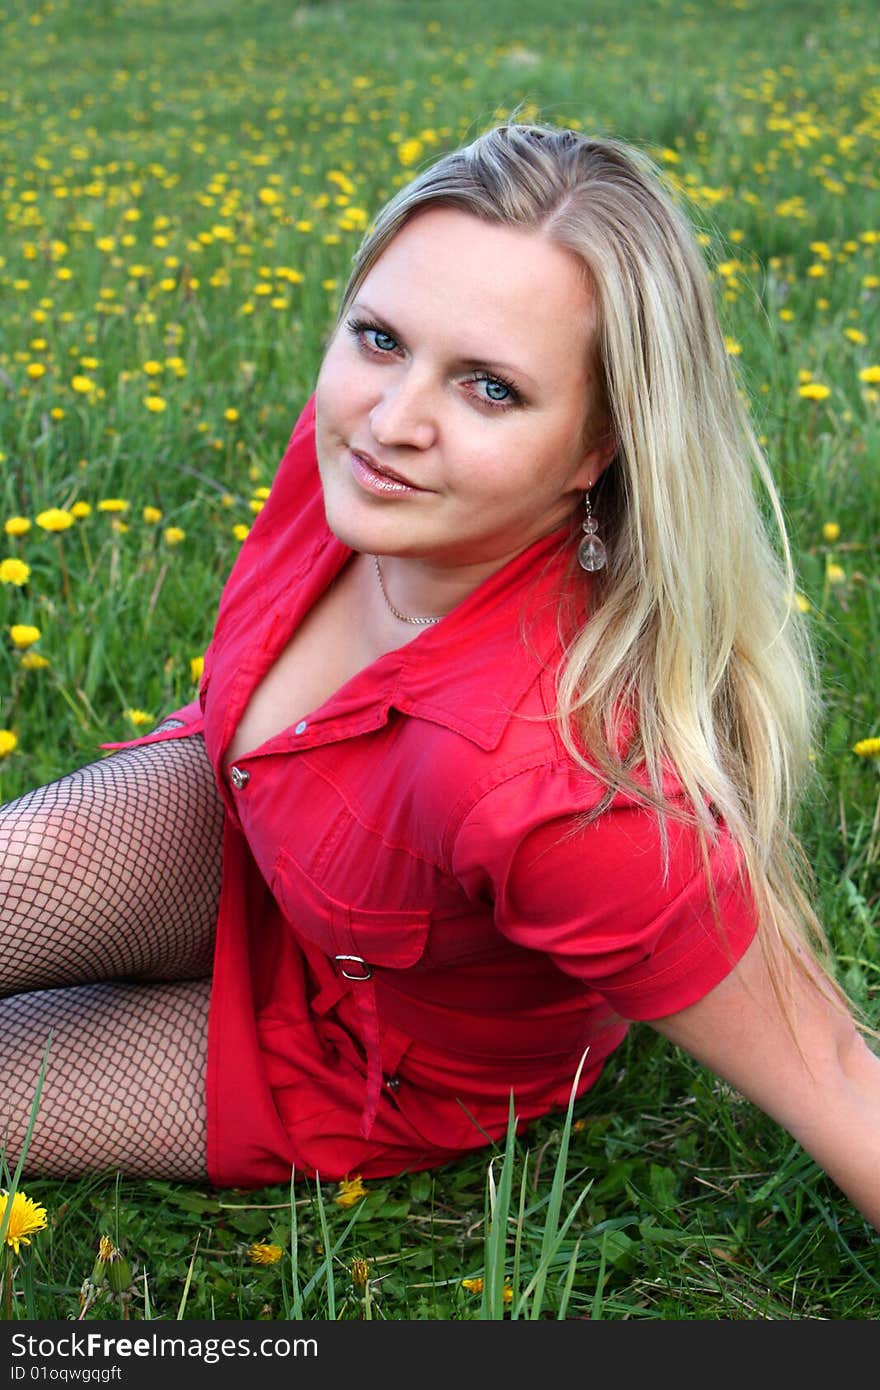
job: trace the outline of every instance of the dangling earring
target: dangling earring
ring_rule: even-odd
[[[581,527],[585,534],[579,545],[577,556],[579,564],[584,571],[593,572],[603,569],[607,561],[606,549],[598,534],[598,525],[592,514],[589,493],[589,487],[593,484],[588,484],[588,489],[585,493],[585,501],[586,515]]]

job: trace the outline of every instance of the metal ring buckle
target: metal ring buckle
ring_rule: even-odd
[[[345,979],[356,981],[364,981],[371,978],[372,973],[370,968],[362,957],[356,955],[342,954],[338,954],[333,958],[338,962],[356,962],[364,968],[365,973],[361,974],[354,974],[342,967],[340,972]]]

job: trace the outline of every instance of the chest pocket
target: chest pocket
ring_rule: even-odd
[[[368,1137],[376,1116],[382,1084],[382,1035],[375,994],[374,971],[406,969],[416,964],[425,952],[430,920],[428,910],[375,909],[349,904],[328,895],[283,848],[276,859],[271,882],[272,893],[306,952],[321,987],[311,1006],[323,1013],[348,992],[356,1005],[367,1064],[366,1093],[361,1127],[364,1137]]]
[[[421,909],[366,908],[339,900],[323,890],[286,850],[282,849],[278,854],[271,877],[271,889],[285,916],[295,930],[338,964],[341,977],[354,981],[371,974],[373,968],[404,969],[414,965],[425,953],[430,922],[430,911]]]

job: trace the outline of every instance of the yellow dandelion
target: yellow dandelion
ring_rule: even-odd
[[[199,683],[204,669],[204,656],[197,656],[190,659],[190,672],[193,683]]]
[[[10,636],[14,646],[20,649],[25,649],[31,646],[39,640],[42,634],[38,627],[26,624],[14,624],[9,629]]]
[[[152,359],[143,363],[143,370],[147,375],[152,377],[159,375],[163,369],[162,363]]]
[[[46,374],[46,368],[44,364],[39,362],[30,362],[26,369],[27,376],[32,380],[39,380]]]
[[[45,1208],[28,1197],[24,1192],[17,1191],[12,1198],[5,1238],[5,1243],[18,1256],[21,1243],[28,1246],[31,1242],[29,1236],[47,1227],[47,1216]],[[9,1203],[8,1191],[0,1191],[0,1226],[6,1216]],[[4,731],[0,731],[1,738]]]
[[[106,1281],[113,1293],[121,1294],[130,1288],[132,1279],[131,1264],[120,1249],[115,1246],[108,1236],[101,1235],[98,1252],[91,1275],[91,1283],[96,1286],[101,1286]]]
[[[859,373],[859,380],[866,383],[880,383],[880,364],[875,364],[863,369]]]
[[[477,1277],[466,1278],[461,1281],[462,1287],[472,1294],[481,1294],[484,1286],[484,1279]]]
[[[798,392],[799,396],[806,399],[818,401],[826,399],[831,393],[830,389],[827,385],[817,382],[810,381],[800,386]]]
[[[880,758],[880,737],[868,737],[857,742],[853,747],[853,751],[857,756],[865,758]]]
[[[183,529],[175,526],[169,526],[164,533],[164,539],[169,546],[174,546],[181,543],[185,539],[186,533]]]
[[[78,374],[73,376],[70,383],[74,392],[84,395],[89,395],[96,390],[95,382],[89,377],[83,374]]]
[[[826,522],[822,528],[822,534],[825,541],[829,543],[833,543],[838,540],[840,533],[840,527],[838,523],[834,522]]]
[[[77,519],[83,519],[87,517],[91,514],[92,508],[89,503],[81,500],[74,503],[70,509],[72,515]]]
[[[736,340],[729,336],[725,336],[725,349],[728,355],[737,356],[741,354],[742,350],[741,344]]]
[[[137,728],[145,726],[153,723],[155,718],[152,714],[137,708],[130,708],[125,711],[126,717],[133,726]]]
[[[236,423],[239,419],[239,411],[236,409],[231,407],[224,410],[224,418],[229,423]]]
[[[31,573],[30,568],[26,563],[16,558],[8,557],[0,561],[0,583],[22,586],[27,583]]]
[[[14,516],[7,519],[4,525],[4,530],[7,535],[14,536],[21,536],[27,534],[31,528],[31,523],[28,518],[21,516]]]
[[[17,736],[11,731],[6,729],[0,729],[0,758],[4,758],[11,754],[17,746],[18,742]],[[0,1215],[2,1215],[2,1209],[0,1209]]]
[[[847,327],[843,330],[845,338],[857,345],[865,345],[868,340],[866,335],[859,329],[852,327]]]
[[[37,652],[32,650],[28,650],[23,653],[20,663],[23,669],[31,670],[44,669],[50,665],[49,659]]]
[[[401,164],[407,167],[413,164],[423,152],[424,146],[422,141],[416,138],[402,141],[398,147],[398,156]]]
[[[827,580],[830,585],[839,585],[845,582],[846,578],[846,573],[841,565],[831,562],[826,565],[826,576]]]
[[[97,511],[108,513],[123,513],[129,510],[130,504],[127,500],[120,498],[106,498],[98,501],[97,506]]]
[[[793,602],[796,607],[803,615],[811,611],[811,605],[806,596],[799,592],[794,594]]]
[[[43,529],[52,532],[61,532],[73,525],[74,517],[70,511],[57,508],[51,508],[38,513],[35,519],[37,525]]]
[[[161,521],[163,513],[159,508],[149,505],[145,505],[142,511],[142,518],[145,523],[149,525],[153,525],[157,524]]]
[[[334,1200],[336,1204],[344,1208],[351,1207],[367,1195],[367,1190],[363,1184],[362,1179],[359,1175],[352,1179],[343,1179],[339,1184],[339,1191]]]
[[[248,1257],[252,1263],[262,1265],[276,1264],[283,1258],[283,1249],[279,1245],[263,1242],[254,1242],[248,1249]]]
[[[232,527],[233,536],[237,541],[242,542],[247,538],[250,529],[245,523],[239,523]],[[2,573],[0,573],[0,578],[2,578]]]
[[[150,394],[143,398],[143,403],[150,413],[161,413],[165,411],[167,407],[167,403],[164,398],[156,394]]]
[[[369,1272],[370,1268],[369,1261],[361,1257],[357,1257],[352,1260],[350,1272],[353,1285],[356,1290],[365,1290],[369,1277]]]

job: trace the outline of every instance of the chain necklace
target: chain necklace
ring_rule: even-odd
[[[385,602],[390,612],[399,620],[409,624],[421,626],[429,626],[438,623],[444,615],[432,616],[411,616],[400,611],[392,604],[387,593],[384,582],[378,557],[374,555],[373,560],[380,589]]]

